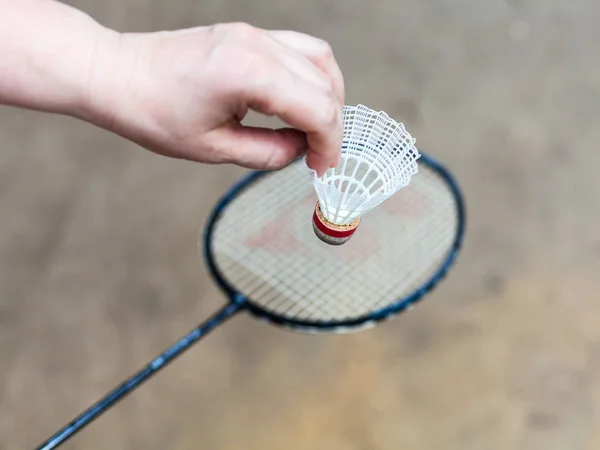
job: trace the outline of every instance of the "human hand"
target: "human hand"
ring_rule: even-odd
[[[339,162],[343,130],[344,83],[342,74],[327,43],[307,35],[290,31],[265,31],[240,22],[171,32],[128,34],[107,33],[98,45],[91,72],[84,118],[133,141],[152,151],[167,156],[214,164],[231,163],[250,168],[274,169],[283,167],[306,151],[308,165],[320,175]],[[242,120],[250,109],[269,116],[277,116],[291,127],[277,130],[242,126]]]

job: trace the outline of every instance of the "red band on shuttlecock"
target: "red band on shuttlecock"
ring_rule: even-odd
[[[323,233],[328,236],[335,238],[346,238],[351,236],[356,232],[357,227],[352,228],[347,230],[338,230],[328,227],[320,218],[317,212],[318,204],[316,205],[313,215],[313,220],[318,229]]]

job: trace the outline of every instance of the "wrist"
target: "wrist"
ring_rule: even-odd
[[[81,79],[78,89],[77,101],[74,108],[70,111],[70,115],[102,127],[106,129],[112,120],[114,108],[114,103],[119,96],[117,89],[119,81],[120,64],[123,44],[123,34],[107,28],[102,27],[97,30],[93,41],[90,46],[85,77]]]
[[[75,115],[79,118],[94,124],[106,130],[120,134],[126,134],[124,129],[132,125],[128,123],[135,117],[136,92],[139,87],[139,72],[145,58],[144,53],[144,44],[147,40],[147,34],[121,33],[104,28],[97,35],[90,63],[89,72],[81,98],[81,102]]]

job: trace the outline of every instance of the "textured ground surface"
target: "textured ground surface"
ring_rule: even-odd
[[[598,55],[600,3],[594,1],[522,0],[379,0],[374,2],[325,0],[169,0],[72,0],[102,22],[121,30],[155,30],[242,19],[263,27],[298,29],[330,40],[347,79],[347,101],[382,109],[405,122],[423,148],[448,163],[465,188],[470,213],[468,239],[459,265],[441,289],[413,312],[376,329],[350,336],[314,337],[287,333],[240,316],[224,326],[64,446],[71,449],[275,450],[594,450],[600,448],[600,280],[600,221],[598,168],[600,163],[600,59]],[[0,449],[30,449],[219,306],[223,298],[209,280],[195,247],[197,233],[217,197],[244,172],[232,167],[206,167],[157,157],[105,132],[68,119],[1,108],[0,112]]]

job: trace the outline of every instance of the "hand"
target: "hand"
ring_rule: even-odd
[[[122,35],[109,31],[98,45],[88,88],[86,118],[159,154],[208,163],[231,163],[250,168],[277,169],[285,166],[294,158],[306,152],[308,165],[320,175],[339,162],[343,130],[341,114],[344,103],[344,83],[342,74],[327,43],[307,35],[290,31],[265,31],[240,22],[170,32]],[[248,127],[240,124],[250,109],[269,116],[277,116],[291,127],[278,130]]]

